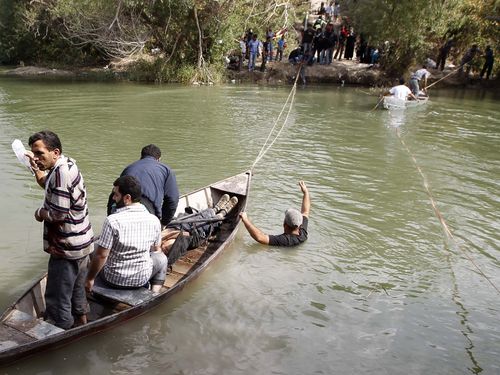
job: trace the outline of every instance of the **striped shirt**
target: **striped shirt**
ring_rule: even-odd
[[[45,197],[43,208],[47,210],[50,218],[44,221],[44,251],[52,246],[65,253],[67,259],[78,259],[89,254],[93,251],[93,231],[90,223],[86,190],[83,179],[74,160],[61,155],[55,165],[46,176],[45,185]]]
[[[105,280],[115,285],[126,287],[139,287],[145,285],[150,279],[153,268],[153,263],[150,254],[152,246],[161,244],[161,225],[159,219],[154,215],[150,214],[141,203],[134,204],[120,208],[115,213],[108,216],[104,222],[101,234],[97,244],[106,249],[110,250],[107,261],[103,268],[103,275]]]

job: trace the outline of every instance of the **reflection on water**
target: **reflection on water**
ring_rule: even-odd
[[[293,374],[316,373],[495,373],[499,371],[500,331],[497,321],[500,305],[497,293],[472,267],[463,254],[448,243],[410,156],[398,139],[398,131],[424,172],[438,206],[459,243],[490,278],[499,286],[500,202],[498,186],[500,125],[497,97],[437,92],[427,106],[401,111],[371,111],[374,99],[348,87],[299,88],[285,131],[255,168],[248,210],[249,217],[266,232],[279,233],[286,208],[301,205],[299,178],[307,181],[312,197],[309,241],[295,249],[270,249],[255,243],[242,228],[225,255],[198,280],[161,307],[121,327],[7,368],[8,373],[104,372],[115,373]],[[243,87],[199,87],[50,83],[1,80],[0,85],[0,177],[2,184],[0,224],[5,237],[0,247],[1,306],[6,307],[46,265],[47,258],[41,250],[41,227],[31,219],[44,194],[14,158],[9,146],[14,137],[25,141],[33,131],[48,127],[60,134],[66,154],[77,160],[88,187],[91,220],[98,232],[104,218],[106,201],[112,182],[125,165],[137,159],[142,145],[155,142],[163,151],[162,160],[174,168],[183,193],[245,170],[252,165],[289,93],[288,88]],[[54,370],[56,360],[62,370]]]

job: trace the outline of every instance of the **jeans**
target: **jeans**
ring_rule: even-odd
[[[85,286],[86,275],[89,263],[89,255],[79,259],[73,260],[51,256],[49,260],[47,282],[45,294],[46,307],[45,318],[51,323],[63,329],[68,329],[72,327],[74,323],[74,316],[81,316],[89,313],[89,308],[86,297]]]
[[[149,282],[153,285],[162,285],[165,281],[167,273],[168,264],[168,260],[166,255],[162,252],[152,252],[150,253],[153,263],[153,267],[152,274]]]
[[[255,67],[255,63],[257,55],[257,52],[250,52],[248,68],[249,71],[253,71]]]

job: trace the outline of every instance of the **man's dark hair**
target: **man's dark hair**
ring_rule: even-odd
[[[142,159],[148,156],[154,157],[155,159],[159,160],[161,156],[161,150],[157,146],[153,144],[149,144],[149,145],[143,147],[141,151],[141,159]]]
[[[399,84],[402,85],[405,83],[405,79],[402,77],[400,77],[399,80]]]
[[[29,146],[32,146],[36,141],[42,140],[45,145],[50,152],[57,148],[62,154],[62,147],[61,142],[58,136],[53,132],[48,130],[44,130],[36,133],[31,136],[28,141]]]
[[[112,186],[116,186],[122,196],[129,194],[131,198],[134,203],[140,202],[141,198],[141,187],[140,183],[136,178],[132,176],[126,175],[127,176],[122,176],[115,180]]]

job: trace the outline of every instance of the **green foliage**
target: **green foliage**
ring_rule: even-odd
[[[384,53],[382,64],[390,74],[402,74],[411,64],[420,63],[427,57],[436,58],[438,50],[444,41],[452,36],[455,40],[455,46],[454,51],[456,59],[473,43],[484,45],[488,43],[493,45],[499,41],[499,32],[498,21],[487,16],[498,16],[498,0],[366,0],[362,2],[354,0],[347,0],[352,22],[357,30],[370,38],[370,44],[376,46],[383,46],[385,41],[389,41],[389,50]]]

